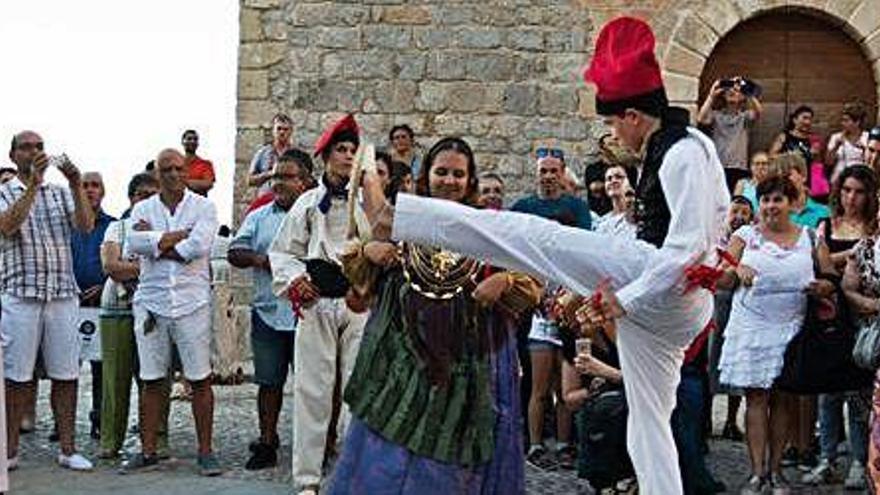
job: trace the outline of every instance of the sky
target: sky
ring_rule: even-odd
[[[182,131],[191,127],[200,133],[199,155],[214,162],[217,183],[209,196],[216,203],[221,224],[231,222],[234,164],[236,85],[238,30],[238,0],[4,0],[0,2],[0,58],[4,65],[0,86],[0,164],[9,166],[8,151],[12,136],[19,130],[30,129],[42,134],[48,154],[66,153],[82,171],[101,171],[106,185],[105,211],[116,216],[128,206],[126,194],[128,179],[165,147],[179,147]],[[59,172],[55,169],[46,176],[50,182],[65,183]]]

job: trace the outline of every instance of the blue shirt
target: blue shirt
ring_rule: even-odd
[[[247,249],[263,255],[267,254],[284,218],[289,213],[281,208],[274,201],[253,211],[246,216],[235,237],[230,244],[229,249]],[[254,285],[254,297],[252,306],[263,321],[277,331],[295,331],[297,321],[290,302],[285,298],[279,298],[272,292],[272,272],[261,269],[252,269]]]
[[[815,201],[811,198],[807,198],[804,208],[799,212],[792,211],[790,214],[791,221],[797,225],[816,229],[821,220],[830,216],[830,211],[827,206],[821,204]]]
[[[105,232],[110,223],[117,219],[100,210],[96,215],[94,229],[90,232],[84,233],[74,229],[71,236],[71,244],[73,263],[73,268],[76,282],[81,291],[97,285],[103,286],[107,277],[103,270],[100,255],[100,248],[105,236]]]
[[[591,213],[587,203],[582,199],[566,194],[557,199],[545,199],[534,195],[523,198],[515,202],[511,209],[513,211],[536,215],[547,219],[554,220],[564,225],[590,230],[592,226]]]

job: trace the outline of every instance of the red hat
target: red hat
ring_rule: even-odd
[[[352,114],[347,114],[330,127],[328,127],[315,143],[314,156],[324,155],[324,152],[337,143],[345,141],[352,142],[359,146],[359,127]]]
[[[659,65],[654,52],[655,46],[655,37],[650,28],[644,21],[630,17],[622,17],[611,21],[603,27],[597,39],[592,61],[584,73],[585,81],[596,84],[596,108],[599,115],[615,115],[621,113],[628,108],[633,108],[658,117],[668,105]]]

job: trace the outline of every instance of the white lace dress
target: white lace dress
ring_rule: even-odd
[[[797,242],[792,248],[784,248],[764,238],[756,227],[744,226],[732,234],[745,242],[741,263],[755,269],[756,275],[752,287],[740,287],[735,291],[720,360],[721,383],[736,387],[769,389],[782,369],[785,350],[791,339],[800,331],[806,311],[807,298],[804,290],[814,278],[812,254],[812,244],[808,231],[803,228]]]

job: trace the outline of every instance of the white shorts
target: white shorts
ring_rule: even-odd
[[[0,318],[0,341],[3,347],[5,379],[17,382],[28,382],[33,380],[38,351],[42,350],[44,366],[49,378],[56,380],[76,380],[79,375],[80,342],[77,323],[79,319],[79,305],[78,298],[74,297],[52,300],[46,302],[33,299],[25,299],[10,295],[1,295],[0,300],[2,311]]]
[[[157,380],[165,377],[171,365],[172,343],[176,344],[186,379],[190,381],[200,381],[211,375],[211,305],[207,304],[199,308],[192,313],[176,318],[167,317],[152,313],[155,323],[150,333],[145,333],[145,324],[150,314],[142,304],[135,303],[133,307],[134,327],[140,364],[140,377],[144,380]]]

